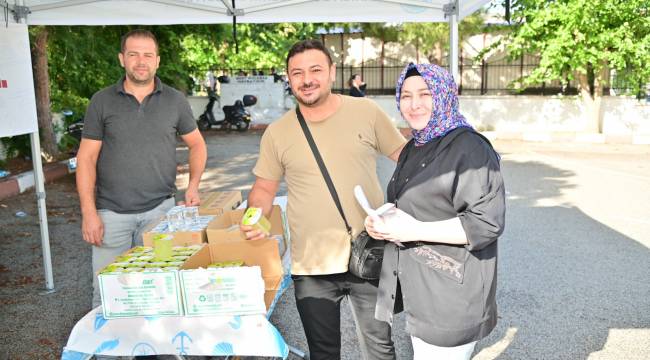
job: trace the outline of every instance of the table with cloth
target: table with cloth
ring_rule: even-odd
[[[268,320],[272,313],[278,300],[291,283],[289,267],[290,261],[290,252],[288,246],[282,260],[285,275],[273,301],[266,315],[202,316],[193,317],[185,316],[159,316],[113,319],[104,319],[101,306],[92,310],[76,323],[62,354],[62,360],[90,359],[93,354],[116,356],[129,356],[163,354],[170,354],[184,356],[200,355],[221,356],[260,356],[286,358],[291,350],[302,356],[299,350],[290,347],[279,332]],[[274,202],[286,212],[286,197],[277,197]]]

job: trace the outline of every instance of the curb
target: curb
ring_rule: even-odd
[[[34,187],[34,174],[33,169],[7,178],[0,181],[0,200],[2,200],[22,193]],[[43,168],[45,183],[49,183],[71,173],[75,173],[75,169],[71,169],[69,165],[70,159],[44,165]]]

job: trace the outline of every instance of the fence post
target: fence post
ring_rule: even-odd
[[[487,92],[486,86],[487,87],[486,81],[487,75],[487,65],[485,59],[482,59],[481,66],[481,87],[480,94],[483,95]]]
[[[462,93],[462,88],[463,70],[463,59],[462,52],[461,50],[459,65],[459,75],[458,94],[461,95]]]
[[[361,75],[362,79],[365,79],[364,69],[365,61],[365,35],[362,34],[362,50],[361,69]]]
[[[344,34],[342,31],[340,35],[341,55],[341,93],[345,93],[345,80],[344,69],[345,53],[346,49],[345,48]]]

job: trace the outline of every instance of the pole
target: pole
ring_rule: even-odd
[[[449,70],[453,77],[456,83],[459,83],[459,68],[458,64],[459,44],[458,19],[458,11],[457,4],[455,1],[453,4],[453,10],[449,11],[448,15],[449,21],[449,39],[450,43],[449,60]]]
[[[30,133],[30,137],[32,157],[34,178],[35,189],[38,207],[41,239],[43,256],[43,264],[45,275],[45,290],[43,294],[53,293],[55,291],[54,286],[49,236],[46,207],[46,195],[44,185],[44,176],[41,158],[41,149],[38,129],[36,132]],[[16,5],[24,6],[24,0],[19,0]],[[19,22],[25,24],[27,19],[21,18]]]
[[[38,206],[40,229],[43,257],[43,265],[45,273],[45,279],[46,285],[44,294],[55,292],[54,286],[50,247],[49,234],[46,207],[46,195],[44,185],[44,176],[41,159],[41,152],[40,141],[38,131],[30,134],[35,189]]]

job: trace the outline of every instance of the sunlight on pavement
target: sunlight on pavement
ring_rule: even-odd
[[[506,332],[503,338],[494,344],[488,347],[483,348],[483,349],[471,359],[475,360],[489,360],[496,359],[500,354],[506,350],[508,346],[512,343],[517,332],[517,328],[510,327]]]

